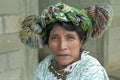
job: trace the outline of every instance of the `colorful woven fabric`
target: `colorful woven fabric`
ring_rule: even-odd
[[[89,7],[85,9],[91,20],[92,24],[92,32],[91,36],[94,38],[101,37],[102,36],[104,32],[110,24],[112,19],[113,12],[110,6],[92,6],[90,7]]]
[[[39,24],[39,17],[35,16],[31,15],[33,16],[30,16],[26,17],[22,23],[22,29],[19,34],[21,41],[25,44],[31,47],[36,48],[42,48],[43,43],[42,40],[41,36],[40,35],[42,32],[42,27],[40,22]]]
[[[47,33],[45,29],[47,25],[48,25],[57,21],[71,22],[72,23],[76,26],[81,28],[82,31],[87,32],[87,38],[91,37],[94,38],[98,38],[102,36],[104,31],[108,28],[107,27],[110,23],[112,19],[112,15],[113,13],[111,7],[106,5],[98,6],[93,6],[80,10],[62,3],[58,3],[54,5],[53,5],[44,10],[43,11],[40,16],[31,15],[31,16],[26,17],[22,23],[22,29],[19,34],[20,37],[22,42],[27,45],[31,47],[37,48],[41,48],[44,44],[42,40],[46,38],[46,33]]]

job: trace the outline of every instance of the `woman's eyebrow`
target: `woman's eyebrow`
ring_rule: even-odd
[[[71,36],[76,37],[76,35],[71,33],[70,33],[65,36]]]
[[[51,34],[50,33],[50,37],[54,36],[58,36],[58,34],[53,34],[55,33]]]

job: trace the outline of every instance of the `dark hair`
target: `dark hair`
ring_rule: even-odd
[[[44,44],[48,44],[48,40],[49,38],[50,32],[52,29],[54,25],[60,25],[60,27],[64,28],[66,30],[71,31],[75,31],[79,37],[79,38],[82,42],[83,45],[86,41],[87,39],[87,33],[83,31],[80,27],[76,26],[73,26],[75,25],[70,22],[57,21],[53,23],[47,26],[46,25],[45,31],[46,29],[46,38],[44,40],[43,38]]]

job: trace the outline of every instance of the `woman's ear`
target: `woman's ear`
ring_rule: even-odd
[[[84,40],[80,40],[81,44],[81,48],[84,43]]]
[[[101,37],[104,32],[110,24],[112,19],[113,13],[113,12],[112,8],[108,5],[98,5],[94,6],[91,6],[87,8],[83,9],[87,12],[87,14],[91,20],[92,24],[92,30],[93,28],[91,36],[94,38],[96,38]]]

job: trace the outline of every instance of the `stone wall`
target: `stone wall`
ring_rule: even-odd
[[[108,57],[108,62],[109,60],[108,65],[109,65],[108,68],[110,72],[110,75],[114,75],[113,76],[118,78],[118,76],[120,80],[120,61],[119,63],[120,59],[119,57],[120,55],[120,34],[119,36],[120,32],[120,13],[119,15],[120,11],[119,9],[120,7],[120,0],[114,0],[116,1],[111,0],[111,4],[114,12],[112,24],[109,29],[108,42],[108,54],[109,52]]]
[[[33,0],[0,0],[0,80],[32,80],[34,70],[38,62],[37,59],[37,50],[33,49],[30,49],[23,44],[21,42],[18,36],[18,33],[20,29],[20,24],[23,18],[26,16],[34,13],[34,9],[37,14],[38,12],[38,4],[37,0],[34,0],[34,3]]]
[[[119,64],[120,66],[119,60],[120,62],[120,57],[119,59],[120,53],[120,35],[119,37],[120,31],[120,16],[119,12],[120,12],[119,10],[120,6],[120,1],[118,0],[114,1],[112,1],[111,4],[113,8],[114,14],[113,21],[111,26],[109,30],[109,52],[110,56],[109,54],[110,59],[109,57],[110,62],[109,60],[110,68],[112,68],[112,70],[114,65],[114,70],[116,67],[117,69]],[[111,63],[113,64],[110,64]]]

